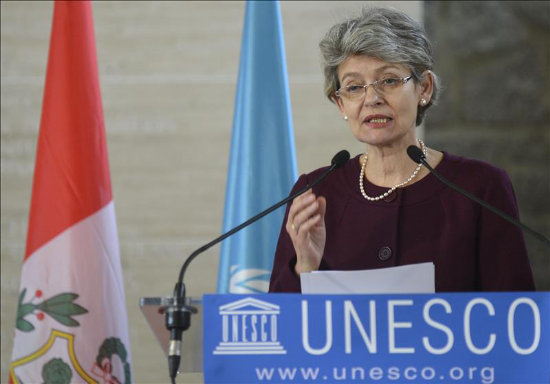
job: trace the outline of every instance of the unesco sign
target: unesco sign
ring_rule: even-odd
[[[400,295],[315,295],[279,294],[246,296],[238,295],[204,295],[204,383],[316,383],[353,382],[440,383],[525,383],[550,383],[550,293],[535,293],[471,293]]]

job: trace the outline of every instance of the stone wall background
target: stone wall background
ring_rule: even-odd
[[[435,49],[436,71],[443,80],[444,90],[439,105],[428,113],[425,124],[426,142],[434,148],[484,160],[503,168],[509,173],[514,186],[520,210],[521,221],[546,236],[550,236],[550,1],[449,1],[449,2],[424,2],[425,27]],[[538,290],[550,290],[550,251],[529,234],[525,235]]]

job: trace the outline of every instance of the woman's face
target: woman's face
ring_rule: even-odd
[[[422,98],[429,102],[433,87],[432,78],[428,70],[418,85],[413,78],[381,93],[372,86],[368,87],[365,95],[360,97],[356,100],[351,100],[341,96],[335,99],[342,115],[347,117],[353,133],[358,140],[367,144],[381,147],[397,145],[401,142],[409,142],[414,141],[414,129],[416,124],[417,108]],[[360,85],[370,84],[378,80],[392,78],[405,78],[411,75],[411,71],[403,65],[388,63],[376,58],[365,56],[350,56],[338,66],[338,75],[341,89],[353,85]]]

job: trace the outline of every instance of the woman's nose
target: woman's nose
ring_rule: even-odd
[[[365,91],[364,102],[365,105],[376,105],[380,103],[381,102],[381,98],[380,94],[376,91],[375,87],[371,84],[370,86],[366,87]]]

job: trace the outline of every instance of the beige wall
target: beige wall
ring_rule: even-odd
[[[222,220],[226,177],[244,10],[244,2],[202,2],[94,2],[95,30],[113,190],[116,207],[133,356],[133,374],[136,383],[161,383],[167,381],[166,361],[138,309],[138,298],[144,296],[163,296],[171,293],[180,264],[191,251],[219,234]],[[16,303],[25,240],[37,135],[40,116],[53,4],[49,2],[1,2],[1,382],[6,382],[14,329]],[[346,148],[353,154],[362,151],[333,106],[323,97],[317,43],[330,24],[362,6],[357,2],[291,2],[281,3],[286,47],[299,171],[304,172],[326,164],[339,149]],[[186,276],[189,295],[215,292],[219,247],[215,247],[194,262]],[[420,2],[384,2],[405,10],[418,19],[422,18]],[[193,375],[179,382],[198,382],[201,377]]]

